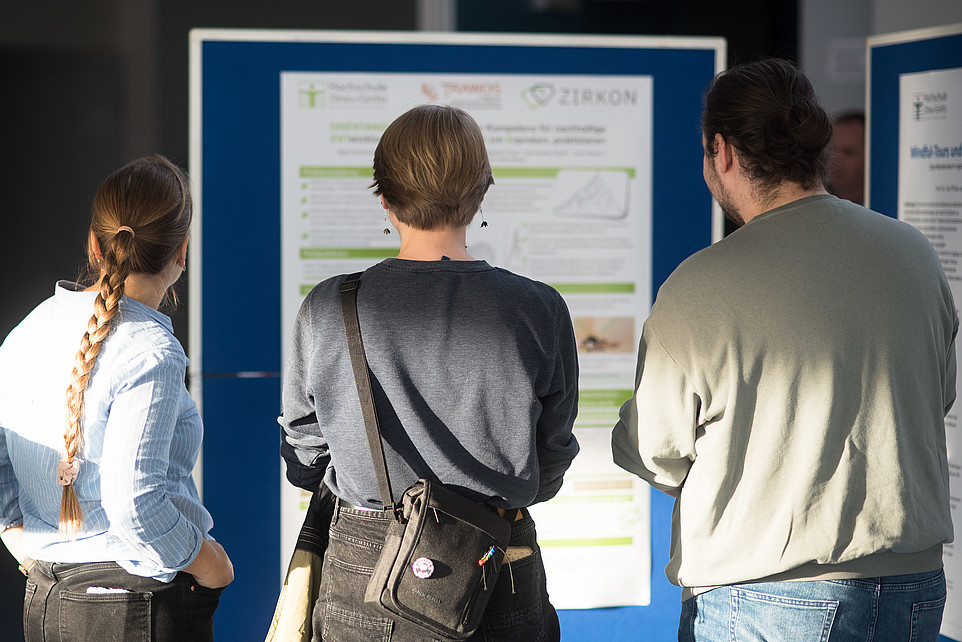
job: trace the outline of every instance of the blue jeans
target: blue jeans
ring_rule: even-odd
[[[223,589],[208,589],[197,584],[191,575],[179,572],[170,583],[129,574],[114,562],[80,563],[52,563],[37,561],[30,570],[25,589],[24,612],[24,636],[26,642],[207,642],[213,641],[212,618]]]
[[[946,597],[945,577],[942,570],[916,574],[854,579],[749,583],[720,587],[683,602],[678,635],[679,642],[709,641],[758,642],[840,642],[937,641]]]
[[[325,554],[318,600],[313,611],[314,640],[332,642],[409,642],[435,640],[425,630],[405,621],[393,619],[388,612],[376,604],[364,602],[364,594],[380,552],[391,516],[383,511],[362,511],[339,502],[332,521],[329,544]],[[560,638],[560,625],[556,611],[548,600],[543,564],[536,540],[535,523],[526,513],[522,519],[513,522],[509,546],[526,546],[532,549],[532,554],[503,566],[479,628],[468,640],[472,642],[557,642]]]

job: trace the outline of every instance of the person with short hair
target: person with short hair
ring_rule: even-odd
[[[87,249],[91,286],[59,281],[52,297],[43,302],[12,331],[0,347],[0,532],[27,576],[23,627],[27,640],[213,640],[212,618],[223,588],[233,580],[233,565],[223,548],[209,536],[214,521],[201,502],[191,474],[201,446],[203,428],[200,415],[185,386],[187,358],[173,331],[170,318],[158,310],[185,269],[192,205],[187,176],[167,159],[156,155],[131,162],[106,178],[94,197]]]
[[[865,164],[865,117],[862,111],[843,112],[835,118],[833,131],[831,172],[827,186],[829,191],[840,198],[860,204],[864,204]]]
[[[558,641],[561,635],[557,614],[549,601],[534,523],[526,508],[555,496],[579,445],[571,430],[577,413],[578,373],[577,350],[571,320],[564,300],[553,288],[473,258],[466,247],[466,232],[493,180],[481,129],[465,111],[448,106],[422,105],[405,112],[386,128],[373,155],[374,191],[400,238],[400,253],[363,271],[357,292],[357,308],[394,502],[419,478],[441,482],[469,499],[489,505],[512,524],[505,564],[474,640]],[[346,342],[339,289],[346,274],[319,283],[306,297],[297,315],[283,385],[282,450],[291,483],[312,492],[322,480],[338,498],[322,569],[320,594],[313,611],[313,640],[370,639],[374,632],[389,632],[393,641],[436,639],[363,597],[393,515],[383,509]]]
[[[946,593],[941,547],[952,540],[944,417],[955,401],[958,316],[950,288],[932,244],[914,227],[828,194],[823,185],[833,125],[806,77],[787,61],[771,59],[734,67],[716,76],[707,89],[702,126],[705,182],[730,219],[741,225],[733,234],[686,259],[661,286],[640,340],[635,392],[622,408],[611,438],[614,462],[675,498],[667,578],[683,588],[678,640],[937,640]]]

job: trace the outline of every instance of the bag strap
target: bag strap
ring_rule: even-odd
[[[376,411],[371,387],[368,364],[364,350],[357,312],[357,293],[361,272],[348,275],[340,287],[342,313],[350,356],[373,463],[377,477],[383,508],[392,512],[400,522],[400,517],[394,504]]]

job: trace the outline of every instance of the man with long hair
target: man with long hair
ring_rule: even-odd
[[[683,262],[661,287],[641,338],[635,394],[623,407],[613,435],[614,462],[675,497],[668,579],[684,588],[679,640],[937,640],[946,592],[941,547],[952,539],[944,416],[955,401],[957,311],[938,257],[930,242],[912,226],[828,194],[823,183],[833,125],[805,76],[785,60],[767,60],[732,68],[716,77],[707,89],[703,119],[704,175],[710,191],[739,230]]]

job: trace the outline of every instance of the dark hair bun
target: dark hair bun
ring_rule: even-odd
[[[703,120],[703,135],[711,141],[717,132],[739,150],[742,164],[749,176],[763,191],[775,189],[783,182],[793,182],[810,189],[823,181],[827,166],[828,149],[832,136],[832,125],[830,117],[820,104],[808,79],[789,62],[776,58],[734,67],[714,78],[706,93]]]

